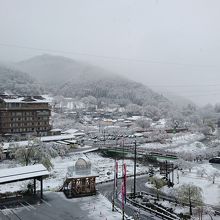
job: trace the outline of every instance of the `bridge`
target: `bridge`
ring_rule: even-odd
[[[100,150],[104,152],[108,152],[124,154],[128,154],[128,153],[132,155],[134,154],[134,144],[117,145],[106,143],[107,144],[100,143],[96,143],[94,146],[98,148]],[[173,160],[178,159],[177,154],[175,153],[171,153],[164,150],[158,149],[157,150],[151,149],[147,150],[146,148],[138,147],[137,148],[137,156],[143,156],[148,155],[154,157],[158,159],[162,159],[167,160],[165,159]]]

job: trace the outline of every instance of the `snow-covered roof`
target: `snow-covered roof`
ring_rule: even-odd
[[[125,120],[124,123],[131,123],[131,121],[129,120]]]
[[[3,98],[3,101],[6,103],[48,103],[48,100],[44,99],[39,99],[33,98],[27,99],[24,97],[18,97],[16,98]]]
[[[85,134],[86,133],[79,131],[81,130],[74,129],[71,129],[67,130],[61,133],[68,135],[80,136],[84,136]]]
[[[66,143],[75,144],[78,142],[75,140],[65,140]]]
[[[50,174],[46,168],[41,164],[36,164],[38,165],[33,165],[29,166],[12,168],[5,169],[1,169],[0,172],[0,184],[1,184],[18,181],[29,179],[37,177],[45,177],[49,175]]]
[[[75,137],[75,135],[71,134],[68,134],[64,135],[59,135],[49,136],[45,136],[41,137],[41,141],[43,142],[52,141],[57,141],[61,140],[74,139]]]
[[[81,157],[76,161],[75,162],[74,166],[70,167],[68,167],[67,177],[68,179],[81,178],[92,177],[96,177],[99,175],[96,172],[91,169],[91,165],[92,166],[90,159],[86,157]]]
[[[134,121],[138,120],[139,119],[143,117],[141,116],[131,116],[133,117],[128,117],[127,120]]]
[[[69,142],[61,141],[56,141],[56,143],[67,145],[68,143]]]
[[[143,133],[134,133],[134,136],[138,137],[142,137],[143,135]]]
[[[51,129],[50,132],[57,132],[62,131],[62,129]]]
[[[74,129],[69,129],[65,131],[62,133],[73,134],[79,131],[80,130]]]
[[[106,122],[117,122],[117,120],[104,118],[103,121]]]
[[[67,135],[62,134],[62,135],[46,136],[40,138],[41,141],[44,142],[56,141],[69,140],[75,139],[75,135],[71,134],[65,134]],[[28,145],[28,141],[19,141],[17,142],[4,142],[3,145],[3,149],[6,150],[10,147],[11,148],[17,147],[26,146]]]

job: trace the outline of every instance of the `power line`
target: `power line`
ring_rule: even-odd
[[[155,85],[148,85],[146,86],[153,87],[163,87],[161,88],[170,87],[174,87],[172,88],[181,87],[187,88],[190,87],[213,87],[220,86],[220,84],[196,84],[186,85],[188,84],[184,85],[183,84],[181,85],[172,85],[166,84],[168,85],[164,84],[165,85],[159,84],[161,85],[157,84],[159,85],[153,84]]]
[[[91,57],[105,59],[110,60],[125,61],[138,62],[152,64],[172,65],[181,66],[201,67],[211,67],[220,68],[220,67],[214,65],[210,65],[206,64],[207,65],[195,64],[187,63],[169,62],[165,61],[149,60],[134,58],[121,57],[100,55],[73,51],[58,50],[46,48],[40,48],[28,46],[12,44],[2,43],[0,43],[1,48],[2,47],[6,47],[22,49],[38,51],[44,52],[48,52],[64,54],[70,54],[74,55]]]

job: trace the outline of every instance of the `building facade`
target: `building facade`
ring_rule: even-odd
[[[40,96],[32,96],[34,97],[26,96],[0,95],[0,135],[13,134],[21,134],[34,133],[37,135],[46,135],[49,130],[51,130],[50,119],[51,113],[51,109],[48,102],[44,98]]]

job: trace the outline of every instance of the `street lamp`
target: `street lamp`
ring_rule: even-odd
[[[133,182],[134,186],[134,199],[136,195],[136,167],[137,153],[137,148],[136,139],[134,142],[134,184]]]

